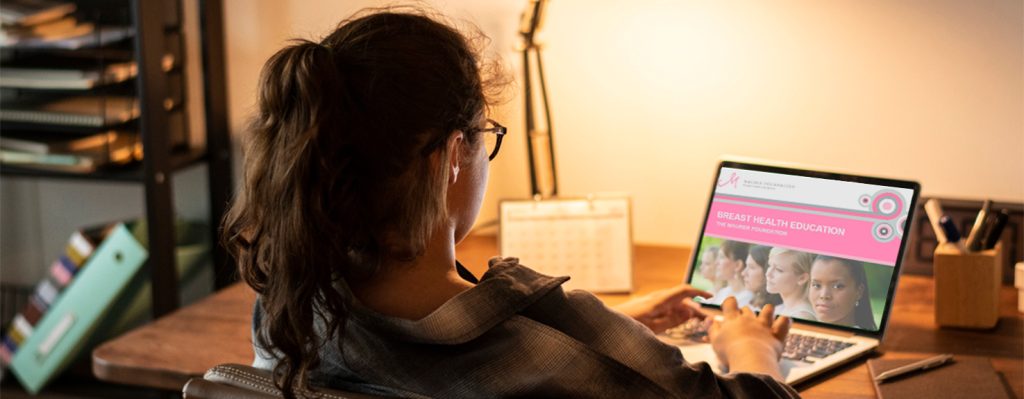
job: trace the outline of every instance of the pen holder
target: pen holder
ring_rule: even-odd
[[[944,244],[935,249],[934,256],[935,311],[935,321],[939,326],[985,329],[994,327],[998,323],[1002,262],[1003,258],[1001,243],[992,249],[978,252],[968,253],[951,244]]]

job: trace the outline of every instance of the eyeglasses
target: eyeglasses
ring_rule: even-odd
[[[488,127],[475,129],[472,129],[472,132],[494,133],[494,135],[485,135],[484,139],[486,148],[489,155],[489,160],[493,160],[498,153],[504,136],[507,132],[507,128],[503,126],[491,119],[487,119],[487,123]]]

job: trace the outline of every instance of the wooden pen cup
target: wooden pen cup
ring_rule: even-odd
[[[939,245],[934,252],[935,320],[939,326],[984,329],[994,328],[999,317],[999,299],[1003,259],[1001,243],[989,250],[969,253],[952,244]]]

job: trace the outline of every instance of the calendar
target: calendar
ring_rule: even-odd
[[[546,275],[572,277],[563,287],[568,290],[581,289],[597,293],[630,292],[633,286],[632,271],[632,258],[631,207],[629,197],[603,197],[599,198],[528,200],[505,200],[500,203],[500,231],[499,236],[501,255],[519,258],[522,264]]]

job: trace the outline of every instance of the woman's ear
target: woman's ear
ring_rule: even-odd
[[[810,277],[809,273],[804,273],[799,276],[797,280],[800,285],[804,285],[808,283],[810,279]]]
[[[463,132],[459,131],[455,131],[450,135],[446,144],[447,145],[448,159],[447,167],[449,168],[449,184],[454,184],[457,180],[460,169],[462,144],[465,137]]]

